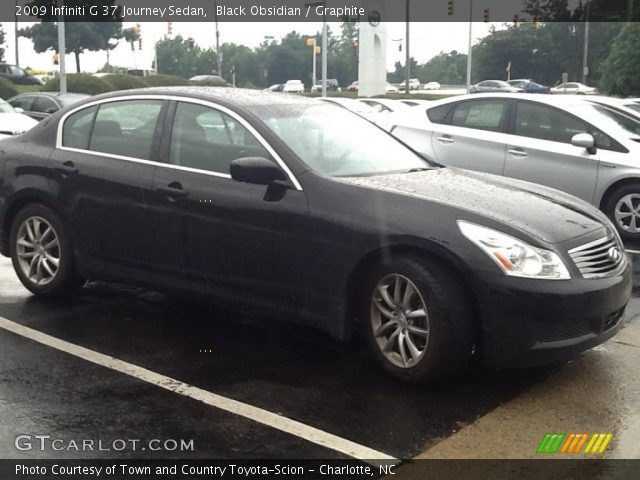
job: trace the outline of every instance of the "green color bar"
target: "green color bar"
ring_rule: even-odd
[[[557,434],[557,438],[556,438],[555,442],[551,448],[551,451],[548,453],[556,453],[557,451],[560,447],[566,435],[565,433],[560,433],[562,434]]]
[[[543,438],[537,449],[537,453],[546,453],[546,447],[548,442],[551,438],[553,436],[549,433],[546,433]]]

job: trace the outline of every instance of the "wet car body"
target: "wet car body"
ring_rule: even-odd
[[[3,255],[10,254],[9,230],[17,211],[33,202],[42,203],[59,213],[73,240],[77,271],[85,278],[104,278],[182,294],[198,295],[240,308],[297,319],[345,340],[360,330],[353,317],[358,316],[362,285],[374,266],[391,257],[409,256],[438,264],[472,303],[476,343],[488,363],[499,365],[533,365],[566,359],[615,335],[631,291],[630,267],[624,256],[600,278],[585,278],[568,252],[608,237],[615,249],[622,248],[612,226],[600,212],[584,202],[551,189],[483,174],[424,164],[425,168],[371,175],[329,177],[311,169],[260,117],[275,109],[269,94],[227,92],[214,89],[183,88],[179,89],[152,89],[103,95],[44,120],[33,131],[0,145],[0,213]],[[283,172],[282,181],[259,185],[167,166],[164,143],[175,102],[201,101],[242,117],[271,148]],[[156,98],[165,102],[157,127],[155,151],[150,161],[136,162],[61,148],[58,123],[71,113],[101,102],[121,101],[129,98]],[[458,221],[482,225],[559,255],[572,277],[566,281],[507,277],[490,257],[461,234]],[[283,95],[278,109],[294,113],[323,104],[316,101]],[[179,182],[189,195],[172,198],[166,187]],[[325,106],[331,112],[341,110]]]

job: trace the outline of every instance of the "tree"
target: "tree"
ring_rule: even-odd
[[[173,39],[166,38],[156,43],[157,59],[158,63],[157,68],[158,73],[179,76],[187,78],[197,75],[206,74],[212,74],[215,68],[217,58],[215,52],[210,49],[203,49],[196,45],[192,45],[190,39],[185,39],[181,36],[177,36]]]
[[[426,82],[436,81],[443,84],[450,85],[460,85],[465,83],[466,79],[466,70],[467,54],[461,54],[455,50],[448,53],[441,52],[426,63],[417,67],[416,74],[421,81]]]
[[[637,56],[640,51],[640,24],[636,22],[626,24],[614,41],[608,57],[604,63],[603,68],[603,81],[602,83],[604,90],[611,94],[621,96],[635,96],[640,95],[640,58]]]
[[[66,39],[66,54],[74,53],[77,72],[80,72],[80,56],[85,50],[94,51],[100,51],[109,48],[109,40],[122,37],[122,17],[118,12],[108,17],[101,17],[99,21],[89,15],[87,8],[87,12],[84,19],[77,17],[73,20],[88,20],[82,21],[65,22]],[[35,52],[41,53],[51,49],[58,52],[57,23],[57,18],[50,15],[52,5],[57,4],[56,0],[35,0],[29,5],[38,6],[48,6],[48,15],[39,17],[43,22],[20,30],[19,35],[32,39]],[[115,0],[92,0],[90,4],[98,6],[111,6],[115,5]],[[65,5],[70,6],[87,4],[86,0],[68,0]]]
[[[4,62],[5,60],[4,58],[5,50],[4,46],[5,42],[5,33],[2,24],[0,24],[0,62]]]

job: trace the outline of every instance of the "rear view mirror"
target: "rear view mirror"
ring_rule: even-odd
[[[233,180],[248,183],[262,185],[268,185],[278,181],[286,181],[287,179],[285,175],[279,167],[271,160],[261,157],[246,157],[233,160],[230,165],[230,173]]]
[[[584,148],[591,154],[595,154],[597,150],[596,150],[594,137],[588,133],[580,133],[573,136],[571,140],[571,144],[575,146]]]

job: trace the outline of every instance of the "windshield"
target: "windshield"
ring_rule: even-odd
[[[0,98],[0,113],[13,113],[15,112],[13,107],[4,100]]]
[[[626,107],[640,113],[640,104],[632,103],[630,104],[625,104]]]
[[[629,116],[615,111],[600,105],[593,105],[593,109],[600,113],[602,117],[606,118],[606,121],[611,124],[612,128],[616,129],[629,138],[636,140],[640,139],[640,121],[635,120]]]
[[[324,105],[291,105],[285,109],[261,108],[253,110],[280,139],[311,169],[321,174],[331,176],[363,176],[433,167],[429,163],[379,128],[368,121],[347,111]]]

